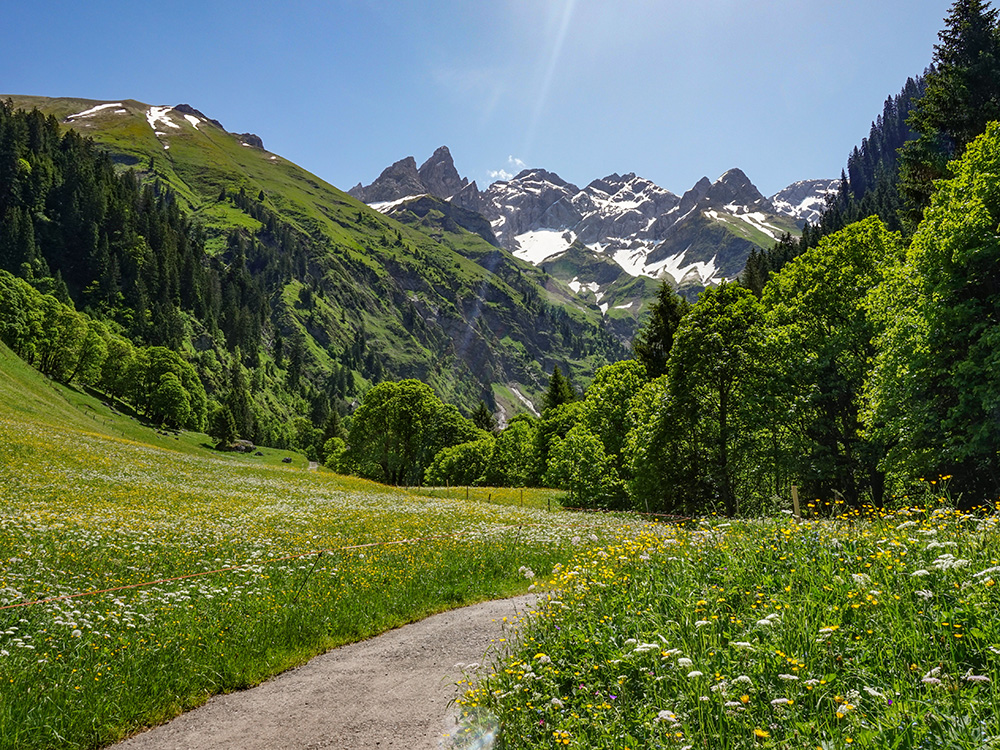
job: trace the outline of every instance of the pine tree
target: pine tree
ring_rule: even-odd
[[[907,144],[901,151],[901,191],[905,199],[907,219],[914,228],[930,201],[934,181],[949,176],[947,162],[961,155],[968,143],[984,131],[987,123],[1000,118],[1000,35],[997,28],[997,11],[983,0],[955,0],[945,20],[946,26],[939,34],[940,44],[935,45],[934,68],[926,75],[927,86],[908,122],[919,134],[919,138]]]
[[[471,418],[474,424],[481,429],[490,432],[495,432],[497,428],[497,424],[496,419],[484,400],[480,400],[479,404],[472,414]]]
[[[633,341],[633,349],[637,357],[645,367],[648,377],[652,379],[665,374],[667,370],[667,363],[676,330],[690,306],[686,300],[679,295],[664,281],[659,288],[657,299],[652,305],[649,318]]]
[[[575,400],[576,396],[570,383],[563,375],[558,365],[556,365],[551,376],[548,388],[543,398],[543,410],[548,410],[558,406]]]

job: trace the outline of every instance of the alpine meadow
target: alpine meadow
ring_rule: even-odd
[[[189,104],[12,95],[0,99],[0,748],[105,748],[224,694],[252,687],[319,654],[460,606],[533,592],[531,610],[453,688],[458,730],[439,737],[442,748],[930,750],[1000,748],[1000,129],[1000,12],[985,0],[953,0],[926,69],[899,83],[836,179],[800,180],[766,197],[738,167],[676,195],[634,172],[599,177],[583,187],[513,157],[487,188],[459,174],[448,147],[393,163],[373,182],[343,191]]]

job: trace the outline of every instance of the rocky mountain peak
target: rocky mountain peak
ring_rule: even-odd
[[[429,194],[445,198],[452,198],[468,185],[468,179],[460,176],[455,166],[451,153],[447,146],[440,146],[433,154],[418,170],[418,178]]]
[[[414,157],[408,156],[386,168],[372,184],[366,187],[356,186],[349,191],[352,196],[367,203],[373,203],[394,201],[407,196],[425,194],[427,191],[420,179]]]
[[[757,189],[742,170],[735,168],[727,171],[712,185],[706,196],[713,205],[735,205],[748,206],[755,205],[765,200],[764,196]]]

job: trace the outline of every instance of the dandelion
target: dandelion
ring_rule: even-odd
[[[770,737],[770,733],[764,730],[756,727],[753,731],[754,736],[762,739],[766,739]]]

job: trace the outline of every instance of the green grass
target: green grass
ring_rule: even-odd
[[[928,507],[819,520],[704,521],[691,530],[652,525],[641,535],[629,534],[605,548],[584,550],[552,579],[539,613],[520,629],[521,645],[480,682],[471,684],[463,700],[469,738],[500,728],[501,747],[653,748],[818,748],[825,750],[856,748],[1000,748],[1000,585],[1000,517],[991,513],[972,515],[951,510],[945,500],[932,493]]]
[[[209,695],[249,686],[333,646],[366,637],[446,608],[525,591],[532,583],[528,570],[544,573],[568,558],[581,539],[610,539],[629,522],[541,510],[541,491],[528,492],[523,508],[504,498],[429,496],[323,471],[309,471],[304,457],[266,449],[262,458],[215,453],[199,433],[161,434],[124,415],[113,413],[94,397],[48,382],[0,345],[0,748],[97,748],[204,701]]]
[[[513,506],[555,511],[563,508],[567,496],[566,491],[541,488],[469,487],[423,487],[413,488],[413,492],[426,497],[445,498],[456,500],[465,500],[509,506]]]

